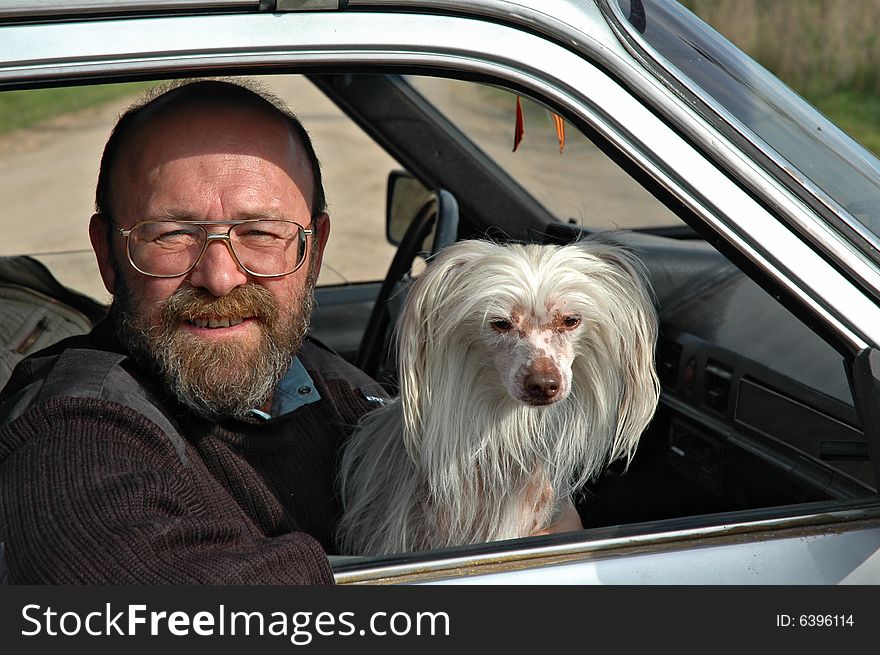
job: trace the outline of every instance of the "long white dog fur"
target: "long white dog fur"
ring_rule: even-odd
[[[654,365],[657,319],[642,264],[624,248],[591,238],[571,245],[500,245],[484,241],[462,241],[442,251],[416,280],[408,296],[397,330],[400,397],[365,417],[343,452],[339,476],[344,510],[338,531],[339,552],[353,554],[388,554],[527,536],[545,528],[571,495],[618,457],[629,461],[657,406],[659,387]]]

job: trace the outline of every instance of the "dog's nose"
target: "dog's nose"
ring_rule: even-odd
[[[526,393],[532,398],[539,400],[549,400],[553,398],[558,394],[560,387],[560,382],[559,377],[554,367],[550,368],[544,368],[542,367],[526,376],[524,383]]]
[[[525,381],[525,388],[530,397],[541,399],[551,399],[559,392],[559,382],[558,377],[547,374],[540,373],[529,375]]]

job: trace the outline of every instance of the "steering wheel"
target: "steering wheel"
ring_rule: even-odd
[[[441,189],[430,196],[421,206],[406,231],[393,258],[376,300],[360,344],[355,363],[359,368],[378,381],[386,383],[391,381],[381,379],[388,368],[391,347],[390,328],[398,313],[390,301],[402,293],[412,280],[410,273],[415,258],[424,253],[423,244],[436,223],[435,235],[430,251],[426,253],[429,258],[457,239],[459,215],[457,201],[451,193]]]

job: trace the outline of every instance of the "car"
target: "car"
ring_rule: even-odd
[[[629,467],[614,464],[575,499],[585,530],[390,556],[332,556],[335,579],[340,584],[863,584],[880,582],[880,203],[880,161],[729,42],[673,0],[215,0],[168,2],[26,0],[0,5],[0,88],[5,93],[207,76],[257,77],[288,99],[312,131],[325,168],[334,225],[311,333],[394,390],[390,336],[407,278],[417,273],[422,259],[452,240],[468,238],[562,243],[602,230],[637,252],[647,267],[661,322],[656,361],[662,389],[659,407]],[[88,330],[108,303],[85,241],[88,197],[73,212],[74,196],[88,187],[113,116],[95,109],[69,119],[98,128],[93,146],[72,142],[85,158],[57,173],[37,165],[38,182],[20,181],[32,151],[0,140],[8,208],[0,273],[7,369],[23,356],[68,334]],[[31,131],[55,161],[66,133],[63,122]],[[53,206],[40,190],[69,184]]]

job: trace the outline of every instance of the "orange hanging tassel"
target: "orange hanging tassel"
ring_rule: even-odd
[[[513,152],[515,152],[521,143],[524,133],[524,123],[523,114],[520,97],[516,96],[516,113],[515,128]]]
[[[565,145],[565,125],[563,119],[559,116],[554,113],[553,118],[559,144],[559,151],[561,155]]]
[[[523,139],[524,133],[524,116],[520,96],[516,96],[516,113],[513,152],[516,152]],[[551,113],[555,128],[559,145],[559,152],[562,154],[565,146],[565,124],[563,119],[555,113]]]

